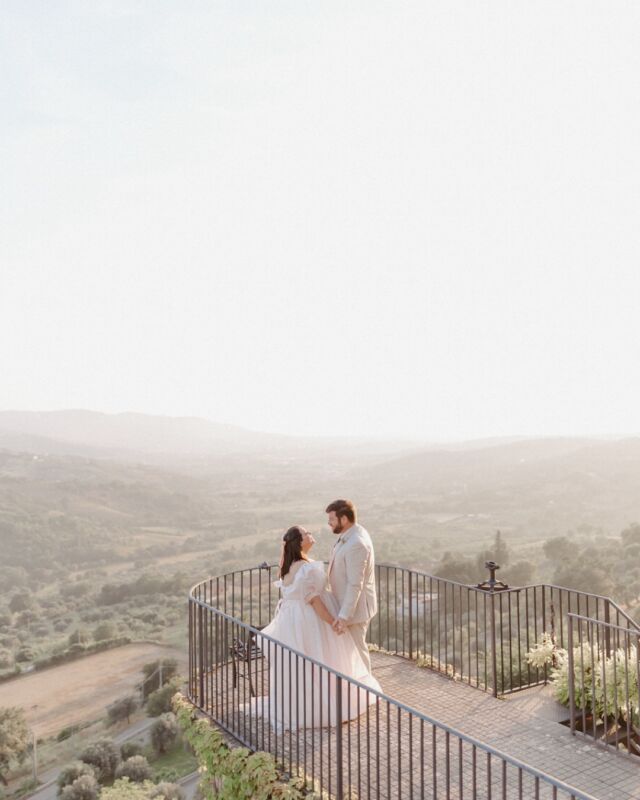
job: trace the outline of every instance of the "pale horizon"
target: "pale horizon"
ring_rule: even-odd
[[[28,409],[6,408],[0,410],[0,415],[5,412],[14,413],[52,414],[69,412],[87,413],[111,416],[146,416],[172,420],[199,420],[218,425],[233,427],[252,433],[259,433],[303,439],[331,439],[335,437],[343,437],[366,441],[393,442],[424,446],[455,445],[467,444],[471,445],[494,441],[564,439],[620,440],[636,438],[640,435],[638,431],[620,432],[599,432],[588,434],[544,433],[537,435],[527,435],[516,433],[494,436],[483,436],[467,438],[436,438],[412,437],[408,435],[391,433],[379,434],[352,434],[347,431],[332,431],[314,434],[277,430],[259,429],[233,422],[194,415],[180,414],[156,414],[144,411],[130,410],[103,411],[99,409],[81,408],[58,408],[46,409],[38,408]],[[2,421],[0,416],[0,434],[2,431]]]
[[[11,0],[3,5],[0,141],[5,152],[0,249],[0,408],[34,410],[79,408],[202,418],[259,431],[305,436],[385,437],[436,443],[512,437],[633,435],[638,430],[640,253],[637,218],[640,201],[640,114],[637,103],[639,5],[628,2],[497,2],[490,6],[447,0],[407,4],[276,1],[267,5],[195,0],[186,7],[169,2]]]

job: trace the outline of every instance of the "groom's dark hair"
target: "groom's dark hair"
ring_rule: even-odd
[[[335,512],[338,519],[343,516],[347,517],[351,523],[356,523],[357,514],[356,507],[352,501],[344,499],[338,499],[329,504],[326,509],[325,513]]]

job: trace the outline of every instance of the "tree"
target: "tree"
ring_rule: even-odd
[[[135,755],[138,755],[142,753],[142,749],[141,745],[136,742],[132,741],[128,741],[123,743],[120,747],[120,751],[121,759],[125,761]]]
[[[0,648],[0,669],[6,669],[12,666],[14,660],[11,652],[4,648]]]
[[[493,561],[503,568],[509,564],[509,550],[500,530],[497,530],[494,539],[493,543],[490,549],[479,552],[476,559],[477,567],[482,575],[485,571],[485,563],[488,561]]]
[[[99,788],[95,775],[85,774],[74,780],[72,784],[65,786],[60,793],[61,800],[97,800]]]
[[[98,625],[94,630],[93,637],[96,642],[115,638],[117,632],[115,624],[112,622],[106,621]]]
[[[600,595],[611,596],[614,592],[616,587],[615,582],[608,568],[600,562],[593,563],[587,558],[582,558],[572,563],[567,563],[560,565],[554,574],[553,581],[556,585]]]
[[[9,604],[10,610],[14,613],[32,609],[34,608],[36,604],[35,599],[29,590],[25,590],[14,595]]]
[[[546,540],[543,545],[543,551],[547,559],[555,563],[564,561],[575,555],[576,547],[567,536],[560,536],[551,538]]]
[[[90,635],[88,631],[83,628],[79,628],[74,631],[69,635],[68,640],[69,645],[79,644],[83,645],[87,644],[90,640]]]
[[[108,714],[109,724],[113,724],[116,722],[126,718],[128,724],[130,721],[130,716],[138,709],[138,701],[136,697],[132,695],[117,700],[107,708]]]
[[[153,790],[150,796],[152,800],[156,798],[160,800],[185,800],[185,794],[183,789],[178,784],[167,782],[160,782]]]
[[[118,766],[115,775],[116,779],[124,777],[128,777],[132,782],[141,783],[151,778],[151,769],[146,758],[142,755],[134,755]]]
[[[33,649],[29,646],[25,646],[20,648],[17,652],[15,656],[15,662],[22,663],[32,661],[35,657],[35,653]]]
[[[466,558],[460,554],[446,551],[443,556],[440,564],[436,566],[435,573],[438,577],[468,584],[477,583],[479,579],[476,565],[472,559]]]
[[[163,754],[167,752],[175,742],[179,732],[179,728],[175,714],[169,712],[161,715],[154,723],[151,728],[151,741],[154,748],[158,754]]]
[[[149,695],[160,687],[160,667],[162,664],[162,685],[176,675],[178,663],[176,659],[168,658],[146,663],[142,669],[143,673],[142,692],[145,700]]]
[[[133,782],[126,776],[115,781],[111,787],[103,787],[100,798],[102,800],[149,800],[151,793],[155,788],[151,781],[146,781],[142,783],[137,783]]]
[[[10,764],[14,759],[21,763],[26,756],[30,737],[23,709],[18,707],[5,707],[0,709],[0,780],[3,784],[8,785],[4,774],[8,769]]]
[[[84,775],[96,777],[95,768],[91,765],[78,760],[71,762],[62,769],[57,779],[58,791],[59,796],[65,787],[73,784],[75,780]]]
[[[640,524],[634,523],[622,531],[621,534],[622,541],[625,547],[632,544],[636,544],[640,543]]]
[[[96,742],[89,745],[82,753],[80,757],[82,761],[95,767],[99,781],[111,780],[114,776],[117,767],[120,760],[119,750],[111,739],[101,739]]]
[[[507,575],[509,585],[513,587],[524,586],[528,585],[532,583],[535,570],[535,567],[533,563],[529,561],[520,561],[510,565]]]
[[[152,693],[147,700],[146,707],[147,715],[152,717],[161,715],[172,710],[171,698],[180,688],[180,680],[175,678],[161,688]]]

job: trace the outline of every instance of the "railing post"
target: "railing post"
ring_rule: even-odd
[[[203,708],[204,700],[204,647],[203,624],[203,609],[201,605],[198,605],[198,659],[199,681],[199,689],[198,704],[201,709]]]
[[[542,617],[542,632],[546,634],[546,607],[545,586],[542,584],[541,593]],[[547,665],[545,662],[544,669],[544,682],[546,686],[548,679],[548,672]]]
[[[493,696],[498,697],[498,682],[497,659],[497,642],[496,631],[495,608],[495,593],[490,590],[490,614],[491,636],[492,658],[492,676]]]
[[[570,719],[570,727],[571,733],[575,735],[575,693],[574,678],[575,680],[574,667],[573,636],[573,618],[571,614],[568,615],[568,645],[567,649],[568,657],[568,679],[569,697]]]
[[[408,613],[408,620],[409,630],[408,634],[409,652],[409,659],[413,659],[413,620],[412,597],[412,574],[410,570],[408,572],[408,596],[409,600]]]
[[[610,629],[608,626],[610,622],[610,603],[607,597],[604,610],[605,614],[605,623],[606,623],[604,636],[605,640],[605,651],[607,658],[611,655]]]
[[[342,690],[343,682],[341,676],[336,676],[336,771],[336,796],[337,800],[343,800],[344,795],[343,778],[343,746],[342,723],[343,718],[342,705]]]

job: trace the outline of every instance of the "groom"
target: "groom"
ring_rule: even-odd
[[[334,534],[339,536],[333,548],[328,569],[328,577],[331,589],[340,606],[339,614],[333,626],[337,633],[342,634],[349,631],[367,668],[371,674],[371,664],[366,639],[367,628],[371,619],[377,611],[377,602],[375,586],[374,552],[371,539],[365,528],[357,523],[357,513],[354,504],[348,500],[339,499],[327,506],[328,524]]]

